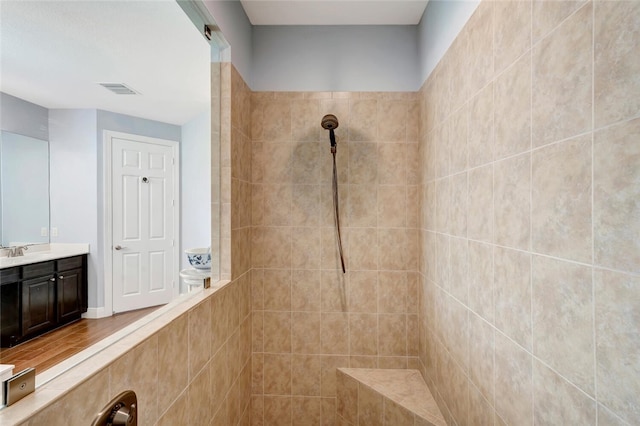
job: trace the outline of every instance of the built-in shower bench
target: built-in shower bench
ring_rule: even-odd
[[[342,424],[355,426],[364,425],[405,426],[446,426],[446,422],[419,371],[415,370],[368,369],[350,368],[338,368],[337,373],[337,415]]]

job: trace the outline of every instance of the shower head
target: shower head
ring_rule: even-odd
[[[338,128],[339,125],[338,120],[336,116],[332,114],[328,114],[323,117],[321,121],[321,125],[324,129],[331,130]]]

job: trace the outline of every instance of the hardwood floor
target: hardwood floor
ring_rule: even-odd
[[[36,370],[36,374],[40,373],[79,352],[139,319],[158,308],[158,306],[119,314],[111,317],[96,319],[83,319],[47,333],[29,341],[10,348],[0,348],[0,364],[15,364],[14,373],[33,366]]]

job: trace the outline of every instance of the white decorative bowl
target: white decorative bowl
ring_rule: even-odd
[[[190,264],[195,268],[200,269],[210,269],[211,265],[211,254],[209,248],[194,248],[185,250]]]

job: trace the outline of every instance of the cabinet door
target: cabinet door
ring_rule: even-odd
[[[80,318],[81,312],[82,288],[83,278],[82,269],[75,269],[66,271],[59,272],[56,280],[58,309],[58,323],[65,323]]]
[[[44,277],[22,281],[22,334],[25,335],[35,333],[52,327],[56,324],[55,301],[55,279],[52,274]]]
[[[0,346],[5,347],[14,346],[21,336],[20,311],[20,267],[6,269],[0,270]]]

